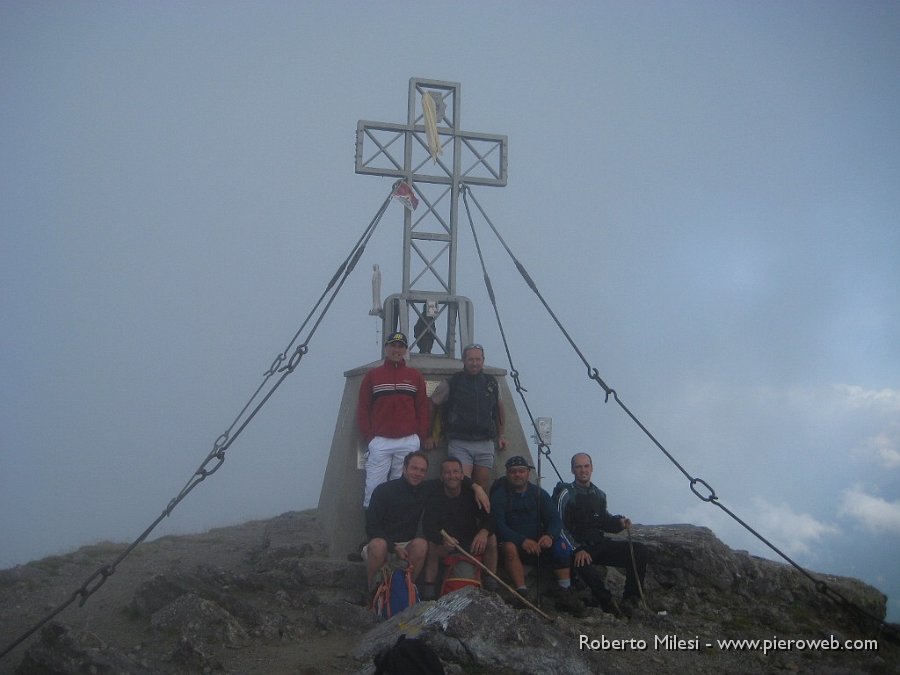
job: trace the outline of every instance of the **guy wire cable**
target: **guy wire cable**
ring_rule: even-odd
[[[524,406],[537,440],[539,455],[545,453],[560,481],[563,482],[562,476],[550,457],[549,447],[543,441],[537,423],[524,394],[528,390],[521,385],[518,371],[515,367],[499,311],[492,285],[488,274],[468,202],[468,195],[471,189],[464,183],[461,187],[464,203],[482,271],[485,285],[500,332],[510,369],[510,373]]]
[[[342,262],[284,352],[280,353],[264,376],[263,382],[252,395],[228,429],[215,440],[213,449],[177,496],[168,503],[165,509],[112,563],[103,565],[87,578],[81,586],[28,630],[0,652],[0,660],[79,598],[79,606],[83,606],[91,595],[98,590],[115,571],[117,567],[172,511],[196,486],[219,469],[224,462],[226,451],[288,376],[294,371],[308,350],[308,344],[343,285],[364,251],[391,200],[390,192],[384,202],[352,248],[346,259]],[[287,365],[278,368],[331,289],[332,293],[303,343],[296,348]],[[270,378],[277,373],[281,375],[251,412],[242,420],[244,415]],[[241,424],[235,433],[231,433],[240,420]],[[213,460],[217,460],[212,468],[206,468]]]
[[[544,442],[536,422],[524,393],[526,389],[522,387],[519,379],[518,372],[515,368],[493,289],[478,239],[467,198],[469,188],[464,183],[461,187],[464,203],[482,271],[485,284],[500,332],[510,367],[510,374],[514,381],[518,392],[533,427],[538,448],[536,475],[538,518],[539,530],[541,521],[541,457],[546,456],[561,482],[563,477],[550,457],[550,450]],[[538,565],[536,580],[537,602],[540,607],[541,601],[541,576]]]
[[[484,219],[508,254],[526,283],[532,290],[587,369],[588,378],[597,382],[605,392],[605,403],[612,396],[617,404],[651,441],[677,468],[689,481],[691,490],[700,500],[715,505],[811,581],[818,590],[840,606],[851,609],[860,616],[880,625],[880,629],[897,636],[897,629],[858,606],[831,587],[824,581],[816,578],[720,502],[715,490],[704,480],[693,476],[689,473],[620,399],[616,391],[604,382],[597,369],[591,365],[549,305],[522,263],[518,260],[480,204],[472,193],[472,200]],[[465,186],[464,199],[468,211],[468,197],[471,193],[471,189]],[[708,491],[709,495],[701,495],[697,488],[698,483]],[[493,291],[489,291],[493,303]]]

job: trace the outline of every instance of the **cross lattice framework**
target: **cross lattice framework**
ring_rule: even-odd
[[[507,181],[507,136],[462,131],[460,125],[460,84],[412,77],[409,83],[407,124],[383,123],[362,120],[358,122],[356,140],[356,173],[397,178],[408,182],[420,203],[415,212],[404,208],[403,263],[402,291],[384,301],[384,332],[398,329],[408,334],[410,313],[421,322],[425,317],[425,303],[438,307],[431,331],[436,343],[446,356],[454,356],[457,324],[463,344],[472,342],[474,314],[469,299],[457,295],[456,276],[457,219],[461,185],[505,186]],[[439,154],[431,154],[425,111],[425,96],[434,103]],[[422,352],[421,335],[416,334],[410,347],[418,343]]]

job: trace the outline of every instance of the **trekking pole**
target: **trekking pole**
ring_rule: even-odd
[[[631,560],[636,582],[641,600],[641,602],[645,610],[649,611],[649,607],[646,601],[637,567],[632,540],[631,529],[627,528],[626,530],[628,541]]]
[[[541,487],[541,468],[542,450],[540,438],[538,436],[538,454],[536,472],[537,500],[537,517],[538,529],[536,541],[539,541],[542,529],[542,510]],[[535,571],[535,583],[537,599],[537,604],[541,605],[542,596],[541,571],[540,551],[537,557]],[[526,483],[526,495],[529,486]]]
[[[550,622],[554,622],[554,619],[546,614],[507,584],[496,574],[475,557],[465,550],[458,542],[454,547],[467,558],[496,580],[505,588],[511,592],[513,596],[517,598],[528,607],[532,609]],[[443,528],[440,532],[445,539],[456,541]]]

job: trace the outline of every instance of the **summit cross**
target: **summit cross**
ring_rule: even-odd
[[[456,295],[457,221],[461,185],[505,186],[507,181],[507,136],[463,131],[460,126],[460,83],[412,78],[409,83],[407,124],[358,121],[356,137],[356,173],[391,177],[406,183],[419,205],[416,209],[404,208],[402,291],[385,300],[383,316],[385,334],[397,329],[409,335],[410,309],[418,326],[428,325],[411,340],[410,348],[417,344],[423,353],[423,334],[449,357],[454,357],[457,326],[463,345],[472,342],[474,315],[469,299]]]

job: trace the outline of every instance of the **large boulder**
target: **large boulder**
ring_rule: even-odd
[[[353,657],[362,662],[371,662],[375,656],[395,643],[400,635],[419,638],[431,646],[443,661],[455,663],[465,668],[479,668],[493,673],[589,675],[601,668],[603,672],[617,672],[610,660],[597,653],[580,653],[572,649],[573,640],[565,630],[530,610],[517,610],[503,602],[498,595],[473,587],[468,587],[431,602],[419,603],[375,627],[359,639]]]

